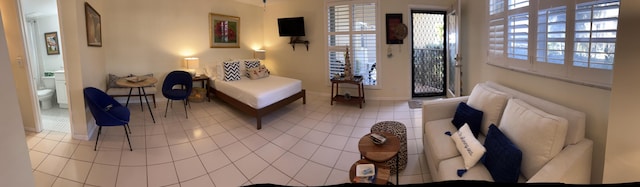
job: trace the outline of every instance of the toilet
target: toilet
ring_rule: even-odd
[[[53,104],[53,98],[55,91],[55,82],[54,77],[50,76],[51,77],[43,77],[44,88],[37,90],[37,96],[40,104],[40,108],[43,109],[48,109],[52,108]]]
[[[37,94],[41,109],[48,109],[52,108],[53,101],[52,100],[54,94],[54,90],[52,89],[43,89],[41,90],[37,90]]]

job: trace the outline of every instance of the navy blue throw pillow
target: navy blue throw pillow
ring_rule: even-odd
[[[469,106],[465,103],[461,101],[456,110],[454,117],[452,121],[452,124],[458,129],[461,127],[466,123],[468,124],[470,129],[475,137],[477,138],[481,128],[481,125],[483,117],[483,112],[479,110],[473,108]]]
[[[492,123],[489,128],[485,141],[486,152],[481,161],[490,173],[495,182],[510,183],[516,183],[520,174],[521,163],[522,159],[522,153],[518,147],[514,144]]]

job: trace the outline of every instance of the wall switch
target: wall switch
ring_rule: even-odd
[[[23,60],[21,56],[19,56],[16,58],[16,62],[20,68],[24,68],[24,65]]]

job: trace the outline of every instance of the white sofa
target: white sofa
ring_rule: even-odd
[[[424,152],[433,182],[459,180],[469,180],[494,181],[490,173],[481,161],[461,176],[457,175],[457,170],[464,167],[463,159],[450,136],[443,134],[447,132],[457,132],[456,127],[451,123],[459,103],[464,102],[475,108],[484,112],[481,130],[477,138],[483,145],[487,134],[487,124],[496,124],[512,142],[522,150],[522,163],[518,183],[549,183],[586,184],[590,183],[593,142],[585,137],[585,123],[586,117],[584,113],[518,91],[493,82],[488,81],[475,86],[470,96],[427,101],[423,102],[423,138]],[[543,130],[526,130],[528,134],[517,134],[518,130],[524,131],[525,125],[518,126],[513,120],[527,120],[524,116],[514,115],[506,116],[515,112],[504,112],[507,103],[517,101],[531,105],[531,110],[566,119],[563,126],[557,124],[553,135],[546,133],[532,134],[536,132],[551,132]],[[508,121],[512,124],[502,126],[501,120]],[[539,167],[532,167],[531,163],[539,164]],[[485,102],[482,106],[478,106],[477,102]],[[525,121],[521,124],[535,124]],[[492,114],[491,110],[496,110],[497,114]],[[530,150],[546,150],[536,152]],[[472,106],[471,99],[476,105]]]

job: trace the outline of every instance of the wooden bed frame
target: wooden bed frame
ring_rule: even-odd
[[[252,116],[256,117],[257,123],[257,129],[260,130],[261,128],[261,118],[265,115],[269,113],[279,109],[301,98],[302,98],[304,104],[306,104],[306,93],[304,89],[299,92],[292,95],[279,101],[267,106],[260,109],[256,109],[227,95],[227,94],[223,93],[212,87],[209,87],[210,91],[209,93],[213,93],[213,97],[214,96],[218,98],[240,110]]]

